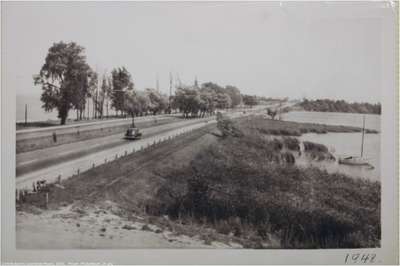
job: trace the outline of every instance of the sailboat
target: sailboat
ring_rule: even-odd
[[[356,166],[369,166],[373,168],[373,166],[369,163],[367,159],[363,157],[364,136],[365,134],[365,114],[363,117],[362,140],[361,141],[361,152],[360,156],[349,156],[341,158],[338,159],[339,164],[353,165]]]

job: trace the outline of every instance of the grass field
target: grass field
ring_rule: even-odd
[[[324,134],[329,132],[336,133],[356,132],[360,132],[363,130],[358,127],[354,127],[335,125],[328,125],[308,123],[302,123],[285,121],[277,120],[267,119],[261,116],[257,116],[249,120],[241,120],[238,124],[239,127],[243,127],[247,128],[251,130],[255,130],[261,133],[274,135],[285,136],[300,136],[306,133],[311,133]],[[366,129],[365,132],[368,133],[379,133],[375,130]]]

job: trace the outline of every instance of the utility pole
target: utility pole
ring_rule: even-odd
[[[28,113],[26,112],[28,112],[27,108],[27,104],[25,104],[25,126],[27,126],[27,121]]]
[[[176,73],[176,79],[179,87],[182,87],[182,82],[181,81],[178,73]]]
[[[159,87],[159,77],[157,72],[156,77],[156,88],[157,92],[160,92]]]
[[[107,106],[106,104],[107,112],[107,118],[109,118],[109,103],[111,95],[113,92],[113,90],[112,77],[110,77],[106,80],[108,81],[108,85],[107,100]]]
[[[107,119],[109,115],[108,106],[109,105],[108,98],[106,100],[106,107]],[[108,97],[108,96],[107,95],[107,97]]]
[[[360,156],[362,159],[363,155],[363,148],[364,142],[365,126],[365,115],[363,115],[363,121],[362,136],[361,151],[361,156]]]
[[[94,100],[93,107],[94,115],[93,113],[94,119],[97,119],[98,99],[99,83],[100,83],[99,80],[100,79],[98,69],[97,63],[96,65],[96,71],[97,79],[96,90],[96,94]]]
[[[169,91],[168,106],[170,107],[168,107],[170,114],[172,110],[171,105],[172,89],[172,75],[170,71],[169,75],[170,81]]]
[[[95,99],[94,98],[96,97],[92,97],[92,119],[94,119],[95,113]]]
[[[95,120],[97,118],[98,110],[98,86],[96,91],[95,106]]]
[[[88,97],[87,102],[87,118],[89,121],[90,117],[90,97]]]

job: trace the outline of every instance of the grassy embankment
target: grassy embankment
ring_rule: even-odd
[[[213,145],[201,150],[186,168],[172,170],[164,176],[166,181],[158,191],[153,210],[158,215],[168,215],[179,220],[185,219],[193,222],[209,224],[217,228],[220,232],[246,238],[251,238],[253,247],[263,247],[263,241],[267,241],[271,235],[277,235],[280,240],[280,248],[343,248],[374,247],[379,246],[380,234],[380,183],[348,177],[342,174],[331,174],[315,168],[302,169],[295,166],[291,151],[298,151],[299,147],[298,143],[294,138],[274,139],[267,139],[262,135],[266,130],[286,132],[291,130],[303,132],[306,128],[311,131],[322,130],[324,127],[314,126],[298,125],[269,121],[261,124],[253,120],[240,122],[237,129],[238,134],[229,134]],[[327,153],[326,147],[309,142],[305,144],[305,151],[315,151],[320,154]],[[257,130],[249,130],[249,124],[256,124]],[[338,128],[329,127],[325,130],[338,130]],[[278,127],[285,124],[285,128]]]
[[[335,127],[267,120],[257,117],[250,119],[242,119],[235,123],[225,122],[219,138],[209,134],[205,141],[199,142],[189,135],[162,145],[158,149],[141,152],[99,167],[63,182],[65,189],[51,188],[49,197],[52,204],[66,204],[70,202],[93,202],[106,199],[116,202],[128,213],[140,213],[153,223],[167,227],[171,230],[189,235],[199,234],[205,239],[234,240],[249,248],[337,248],[376,247],[380,245],[380,183],[348,177],[342,174],[330,174],[315,168],[302,169],[295,165],[296,155],[300,148],[298,140],[287,136],[307,131],[318,132],[346,130],[350,132],[361,129],[342,127]],[[308,150],[326,154],[326,150],[318,145],[308,144]],[[284,132],[285,137],[273,138],[266,136],[266,132]],[[192,143],[185,148],[180,147],[178,152],[173,152],[180,142]],[[271,245],[274,239],[279,240],[277,245]],[[195,133],[197,139],[203,134]]]

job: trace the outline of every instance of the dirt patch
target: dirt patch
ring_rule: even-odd
[[[18,211],[16,217],[16,227],[17,225],[16,242],[17,248],[22,249],[54,249],[77,248],[112,248],[200,248],[232,248],[232,246],[217,242],[208,244],[199,237],[191,237],[180,235],[170,231],[162,229],[156,225],[137,219],[127,219],[119,215],[118,206],[114,202],[108,201],[104,201],[94,205],[72,204],[64,207],[35,214]]]

